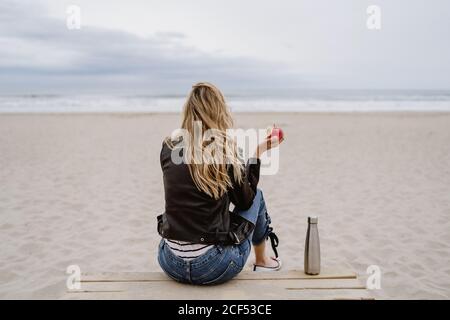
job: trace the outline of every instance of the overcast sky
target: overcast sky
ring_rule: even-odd
[[[195,81],[212,81],[230,92],[295,90],[303,88],[366,89],[450,89],[450,0],[380,0],[376,1],[356,0],[325,1],[275,0],[190,0],[131,0],[125,1],[103,0],[0,0],[0,93],[50,93],[73,92],[137,93],[141,94],[168,93],[184,93]],[[80,30],[67,30],[66,25],[66,7],[76,3],[81,9],[82,26]],[[381,7],[381,30],[369,30],[366,25],[367,16],[366,9],[371,3]]]

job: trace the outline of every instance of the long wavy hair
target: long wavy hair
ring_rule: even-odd
[[[184,160],[187,164],[192,178],[197,188],[215,199],[221,198],[232,185],[232,178],[229,173],[233,174],[233,179],[239,183],[242,183],[243,165],[235,140],[227,134],[227,129],[233,129],[233,120],[223,95],[217,87],[210,83],[201,82],[193,85],[185,103],[182,114],[182,123],[181,128],[189,133],[182,138],[190,140],[183,143]],[[167,137],[166,141],[170,147],[174,147],[173,143],[176,137]],[[198,132],[200,128],[204,136],[199,137]],[[228,165],[232,165],[232,171],[228,170]]]

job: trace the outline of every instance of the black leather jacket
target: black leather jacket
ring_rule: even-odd
[[[163,175],[165,195],[165,212],[158,216],[158,232],[162,237],[177,240],[197,243],[220,244],[228,244],[239,243],[247,237],[254,228],[253,224],[229,211],[230,201],[239,209],[246,210],[252,205],[259,179],[260,167],[260,159],[254,159],[246,165],[242,183],[238,184],[233,178],[231,166],[229,172],[233,182],[233,187],[219,199],[214,199],[198,189],[194,183],[186,164],[175,164],[171,158],[172,149],[164,142],[161,150],[160,159]]]

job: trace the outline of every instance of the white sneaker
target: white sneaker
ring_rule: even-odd
[[[270,258],[276,261],[277,261],[278,265],[274,267],[263,266],[254,264],[253,267],[253,271],[258,272],[265,272],[278,271],[281,269],[282,265],[281,259],[279,258],[274,258],[272,257]]]

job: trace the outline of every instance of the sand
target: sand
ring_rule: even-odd
[[[307,215],[318,215],[323,266],[352,269],[364,276],[369,265],[378,265],[382,270],[381,289],[373,291],[377,298],[399,298],[406,299],[427,298],[450,299],[450,114],[424,113],[334,114],[287,114],[236,114],[237,127],[262,127],[275,122],[285,129],[286,141],[281,147],[280,169],[277,175],[261,177],[261,184],[274,225],[281,241],[279,251],[287,269],[302,268]],[[170,114],[120,115],[108,114],[56,115],[0,115],[0,298],[55,298],[61,292],[67,266],[74,264],[79,265],[82,272],[109,271],[159,271],[156,255],[159,238],[156,232],[156,217],[164,208],[162,181],[159,163],[159,154],[162,138],[178,126],[179,116]]]

